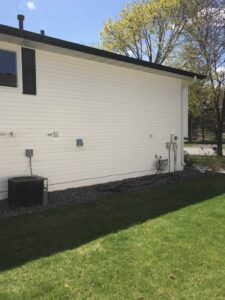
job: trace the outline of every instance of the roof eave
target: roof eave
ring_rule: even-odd
[[[21,30],[16,28],[3,25],[0,25],[0,34],[5,35],[19,39],[30,41],[41,44],[49,45],[49,46],[62,48],[78,52],[96,56],[103,58],[107,60],[112,60],[147,68],[154,70],[158,72],[164,72],[180,76],[185,77],[190,80],[196,78],[200,80],[203,80],[207,78],[207,76],[186,71],[149,62],[141,60],[114,53],[99,49],[59,39],[39,34],[24,30]]]

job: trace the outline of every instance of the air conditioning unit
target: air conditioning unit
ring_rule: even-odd
[[[47,205],[48,182],[48,179],[46,178],[41,177],[37,176],[25,176],[23,177],[17,177],[9,178],[8,181],[8,203],[11,208],[27,207],[31,207],[41,205]]]

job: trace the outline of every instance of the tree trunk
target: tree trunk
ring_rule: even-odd
[[[220,109],[218,104],[217,108],[217,155],[219,156],[223,156],[223,127],[225,116],[225,93],[224,91],[224,95],[222,103],[222,107]]]
[[[223,124],[221,124],[221,121],[219,125],[218,123],[217,138],[217,155],[219,156],[223,156]]]
[[[202,141],[205,142],[205,123],[204,112],[202,115]]]
[[[188,139],[189,143],[192,143],[192,117],[190,113],[188,115]]]
[[[214,140],[214,143],[218,142],[217,141],[217,128],[215,124]]]

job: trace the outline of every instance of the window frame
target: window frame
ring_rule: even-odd
[[[4,43],[0,43],[0,50],[11,52],[15,53],[16,67],[16,73],[17,81],[17,85],[13,87],[12,86],[0,85],[0,89],[2,90],[3,89],[7,90],[9,89],[13,91],[21,91],[21,83],[22,85],[21,78],[21,56],[20,49],[22,49],[18,46],[14,46],[9,44]]]

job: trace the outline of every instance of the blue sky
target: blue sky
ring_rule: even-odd
[[[71,41],[88,45],[93,45],[98,44],[100,37],[99,33],[104,22],[110,17],[115,18],[128,1],[129,0],[0,0],[0,24],[18,27],[17,14],[25,14],[25,29],[36,32],[40,32],[40,29],[45,29],[47,35],[60,38]]]

